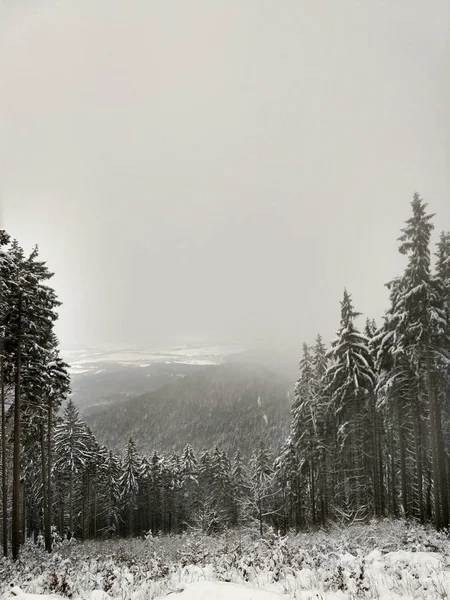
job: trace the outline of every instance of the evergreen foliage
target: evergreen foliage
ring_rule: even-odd
[[[141,456],[131,437],[122,459],[98,443],[71,398],[68,367],[61,358],[54,330],[59,302],[49,282],[52,276],[35,247],[29,256],[4,231],[0,231],[0,332],[2,509],[0,523],[3,552],[16,558],[26,537],[44,535],[46,548],[50,552],[54,535],[82,538],[118,535],[178,533],[197,526],[207,534],[254,523],[262,534],[267,524],[283,531],[335,521],[349,523],[375,517],[402,516],[432,523],[439,529],[449,526],[450,400],[450,232],[443,232],[438,240],[435,269],[430,258],[433,218],[419,194],[413,194],[412,213],[401,232],[399,250],[406,258],[405,272],[389,283],[389,305],[380,327],[367,318],[363,334],[357,326],[359,316],[349,292],[344,289],[338,333],[328,351],[320,335],[311,346],[304,344],[299,377],[292,396],[290,433],[277,457],[263,443],[254,449],[248,465],[239,451],[231,458],[219,445],[197,454],[189,444],[182,452],[163,455],[156,450],[149,456]],[[67,400],[61,416],[59,408]]]

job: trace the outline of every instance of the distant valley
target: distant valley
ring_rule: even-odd
[[[155,450],[180,452],[188,442],[198,451],[204,447],[209,448],[217,444],[231,452],[239,450],[246,455],[261,441],[277,450],[287,433],[290,405],[289,394],[296,376],[294,360],[272,352],[243,350],[236,346],[217,346],[213,347],[193,346],[152,351],[120,350],[109,351],[89,350],[67,353],[66,358],[71,364],[73,398],[99,442],[121,452],[130,436],[134,438],[140,451],[149,453]]]

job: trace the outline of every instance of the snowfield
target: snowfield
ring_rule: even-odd
[[[215,537],[194,533],[188,535],[127,540],[112,540],[63,543],[50,555],[30,543],[26,546],[19,561],[14,564],[8,558],[0,561],[0,600],[44,600],[41,596],[93,600],[149,600],[171,596],[173,600],[309,600],[351,600],[359,598],[385,600],[429,600],[450,598],[450,544],[446,534],[406,523],[387,522],[285,536],[268,533],[262,540],[252,532],[231,532]]]
[[[239,343],[223,345],[205,345],[201,344],[183,345],[142,350],[126,348],[112,348],[108,350],[90,348],[92,349],[62,351],[63,358],[70,364],[70,370],[72,374],[95,373],[102,365],[116,363],[125,366],[138,366],[144,368],[156,363],[203,365],[215,365],[220,364],[229,356],[243,351],[244,349]]]

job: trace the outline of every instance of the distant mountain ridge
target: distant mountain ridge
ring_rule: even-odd
[[[239,353],[242,347],[237,344],[224,344],[206,345],[197,343],[190,345],[176,345],[168,347],[157,347],[148,349],[123,347],[119,346],[107,348],[90,347],[67,350],[64,354],[64,358],[69,364],[72,377],[72,385],[73,399],[82,411],[95,405],[106,405],[113,401],[143,394],[156,389],[199,370],[202,366],[220,364],[226,361],[229,355]]]
[[[235,343],[206,345],[198,343],[189,345],[176,345],[165,347],[155,347],[147,349],[116,346],[108,348],[93,347],[69,349],[63,352],[63,357],[70,365],[72,373],[77,374],[90,372],[102,367],[110,365],[132,366],[147,367],[157,363],[166,364],[187,364],[196,365],[219,364],[225,361],[228,356],[241,353],[246,350],[239,344]]]
[[[288,431],[290,406],[289,393],[292,383],[290,379],[255,364],[229,362],[221,365],[197,366],[190,373],[184,372],[172,382],[138,396],[128,397],[117,397],[107,403],[84,408],[83,416],[100,442],[117,451],[122,451],[131,435],[141,452],[150,453],[154,450],[168,452],[173,451],[180,452],[188,442],[198,451],[218,445],[231,453],[239,449],[246,456],[261,442],[277,452]]]
[[[91,368],[83,372],[76,372],[72,374],[72,386],[73,398],[80,410],[82,415],[96,407],[107,406],[116,401],[138,396],[162,387],[201,369],[201,365],[162,363],[141,366],[110,363],[100,365],[93,363]]]

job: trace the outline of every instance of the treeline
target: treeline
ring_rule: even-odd
[[[169,534],[177,534],[194,527],[210,533],[256,521],[261,528],[267,516],[266,512],[272,492],[269,488],[273,471],[273,461],[263,447],[257,449],[247,465],[238,450],[231,459],[225,451],[217,447],[210,451],[205,449],[197,455],[189,444],[182,453],[159,454],[156,450],[150,456],[140,455],[132,438],[128,442],[126,451],[120,456],[104,447],[100,447],[86,423],[81,420],[75,404],[69,400],[54,434],[55,456],[54,483],[54,515],[55,531],[58,535],[83,539],[93,537],[118,535],[123,536]],[[28,535],[36,534],[41,528],[43,497],[38,494],[28,497],[24,527]],[[36,468],[25,473],[27,488],[40,490],[40,474]]]
[[[54,332],[54,324],[57,319],[57,310],[60,304],[54,291],[48,284],[52,276],[44,262],[40,260],[37,247],[27,256],[17,242],[4,231],[0,229],[0,349],[1,463],[2,511],[1,522],[3,553],[7,555],[10,540],[13,558],[17,558],[24,531],[22,525],[26,501],[30,494],[39,493],[42,497],[42,529],[45,533],[47,549],[51,548],[51,528],[53,503],[52,486],[54,460],[53,451],[53,434],[59,408],[69,391],[69,381],[68,368],[59,355],[58,341]],[[40,473],[39,489],[26,489],[24,474],[31,463]]]
[[[131,438],[122,458],[98,444],[88,426],[80,420],[76,406],[69,400],[61,416],[59,408],[69,393],[68,367],[61,359],[53,329],[59,303],[48,281],[51,276],[35,249],[28,257],[3,231],[0,238],[1,342],[2,542],[5,555],[10,541],[14,559],[26,537],[44,535],[46,550],[51,550],[54,536],[84,538],[104,536],[179,533],[195,526],[209,533],[246,524],[256,524],[262,533],[266,524],[284,530],[388,516],[412,518],[443,528],[449,525],[450,409],[450,233],[441,233],[433,269],[430,245],[433,222],[422,199],[416,193],[412,202],[412,214],[401,233],[399,251],[408,258],[404,274],[389,283],[390,305],[380,326],[367,319],[363,333],[357,328],[358,315],[346,290],[341,305],[341,320],[337,336],[328,350],[319,335],[312,347],[305,345],[291,407],[291,431],[278,458],[261,445],[247,462],[238,453],[231,457],[219,447],[196,455],[189,445],[179,454],[140,456]]]
[[[433,215],[426,213],[426,203],[415,193],[412,203],[412,215],[401,232],[399,251],[408,258],[404,273],[389,283],[390,305],[380,327],[368,319],[362,333],[356,326],[357,316],[350,295],[345,291],[341,306],[341,322],[336,338],[327,352],[320,337],[312,347],[304,346],[300,377],[297,383],[293,400],[291,433],[279,460],[286,503],[284,508],[287,526],[302,527],[305,523],[322,524],[331,519],[346,522],[390,515],[433,522],[438,529],[449,526],[450,410],[450,233],[442,232],[437,245],[434,270],[431,259],[430,241]]]

